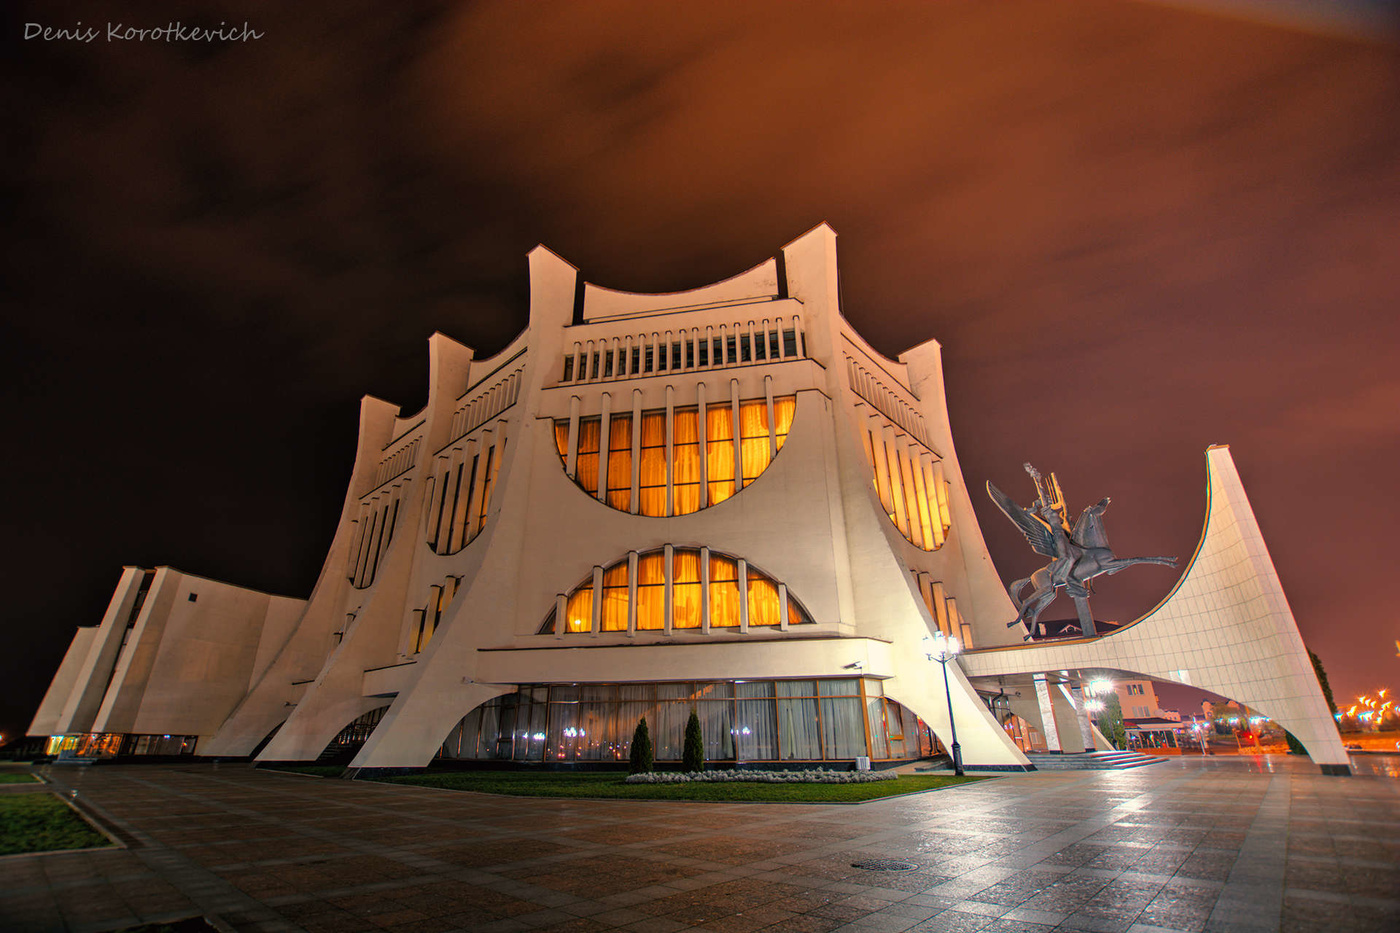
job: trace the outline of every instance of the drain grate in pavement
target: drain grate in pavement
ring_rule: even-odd
[[[852,863],[852,867],[859,869],[871,871],[902,872],[917,870],[918,866],[910,862],[894,859],[871,859]]]

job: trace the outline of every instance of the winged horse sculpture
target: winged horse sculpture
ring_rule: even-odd
[[[1052,559],[1049,564],[1008,586],[1008,594],[1019,612],[1017,618],[1007,624],[1008,629],[1019,624],[1026,627],[1025,640],[1030,641],[1037,629],[1039,616],[1062,588],[1076,600],[1086,600],[1092,591],[1091,581],[1098,576],[1116,573],[1135,564],[1156,564],[1176,567],[1176,557],[1118,558],[1113,554],[1104,529],[1102,516],[1111,501],[1107,497],[1084,510],[1071,528],[1063,495],[1053,472],[1047,483],[1030,463],[1023,466],[1035,483],[1039,498],[1028,508],[1023,508],[989,481],[986,485],[993,502],[1022,532],[1036,552]],[[1032,593],[1022,601],[1021,594],[1029,584]]]

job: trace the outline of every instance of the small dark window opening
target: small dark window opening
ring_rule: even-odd
[[[654,349],[649,345],[645,350],[644,362],[642,371],[648,373],[653,372],[654,360]]]
[[[682,355],[680,343],[672,343],[672,357],[670,369],[674,370],[682,368]]]
[[[191,591],[188,595],[188,602],[197,602],[197,593]]]
[[[706,341],[700,343],[699,350],[699,357],[697,365],[701,366],[705,366],[709,365],[709,357],[710,343]]]
[[[572,354],[564,358],[563,375],[563,381],[567,382],[572,381],[573,375],[573,367],[574,363]]]
[[[795,329],[788,329],[783,331],[783,356],[797,356],[797,338]]]
[[[640,368],[640,358],[641,352],[639,347],[633,347],[631,351],[631,359],[629,372],[634,374],[638,372]]]
[[[604,354],[604,378],[613,376],[614,364],[614,355],[611,351]]]

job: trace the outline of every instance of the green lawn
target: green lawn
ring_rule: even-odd
[[[894,780],[857,784],[782,784],[746,783],[626,784],[621,773],[499,772],[447,772],[443,771],[381,778],[385,782],[517,796],[711,801],[718,802],[857,802],[930,790],[976,781],[983,778],[923,775],[903,776]]]
[[[28,772],[0,771],[0,785],[7,784],[33,783],[39,780]]]
[[[111,842],[61,800],[49,793],[33,793],[0,797],[0,854],[24,853],[106,846]]]

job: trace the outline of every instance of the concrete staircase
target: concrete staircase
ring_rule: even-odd
[[[1124,770],[1162,762],[1164,758],[1125,751],[1105,751],[1101,752],[1057,754],[1030,753],[1027,757],[1038,770]]]

